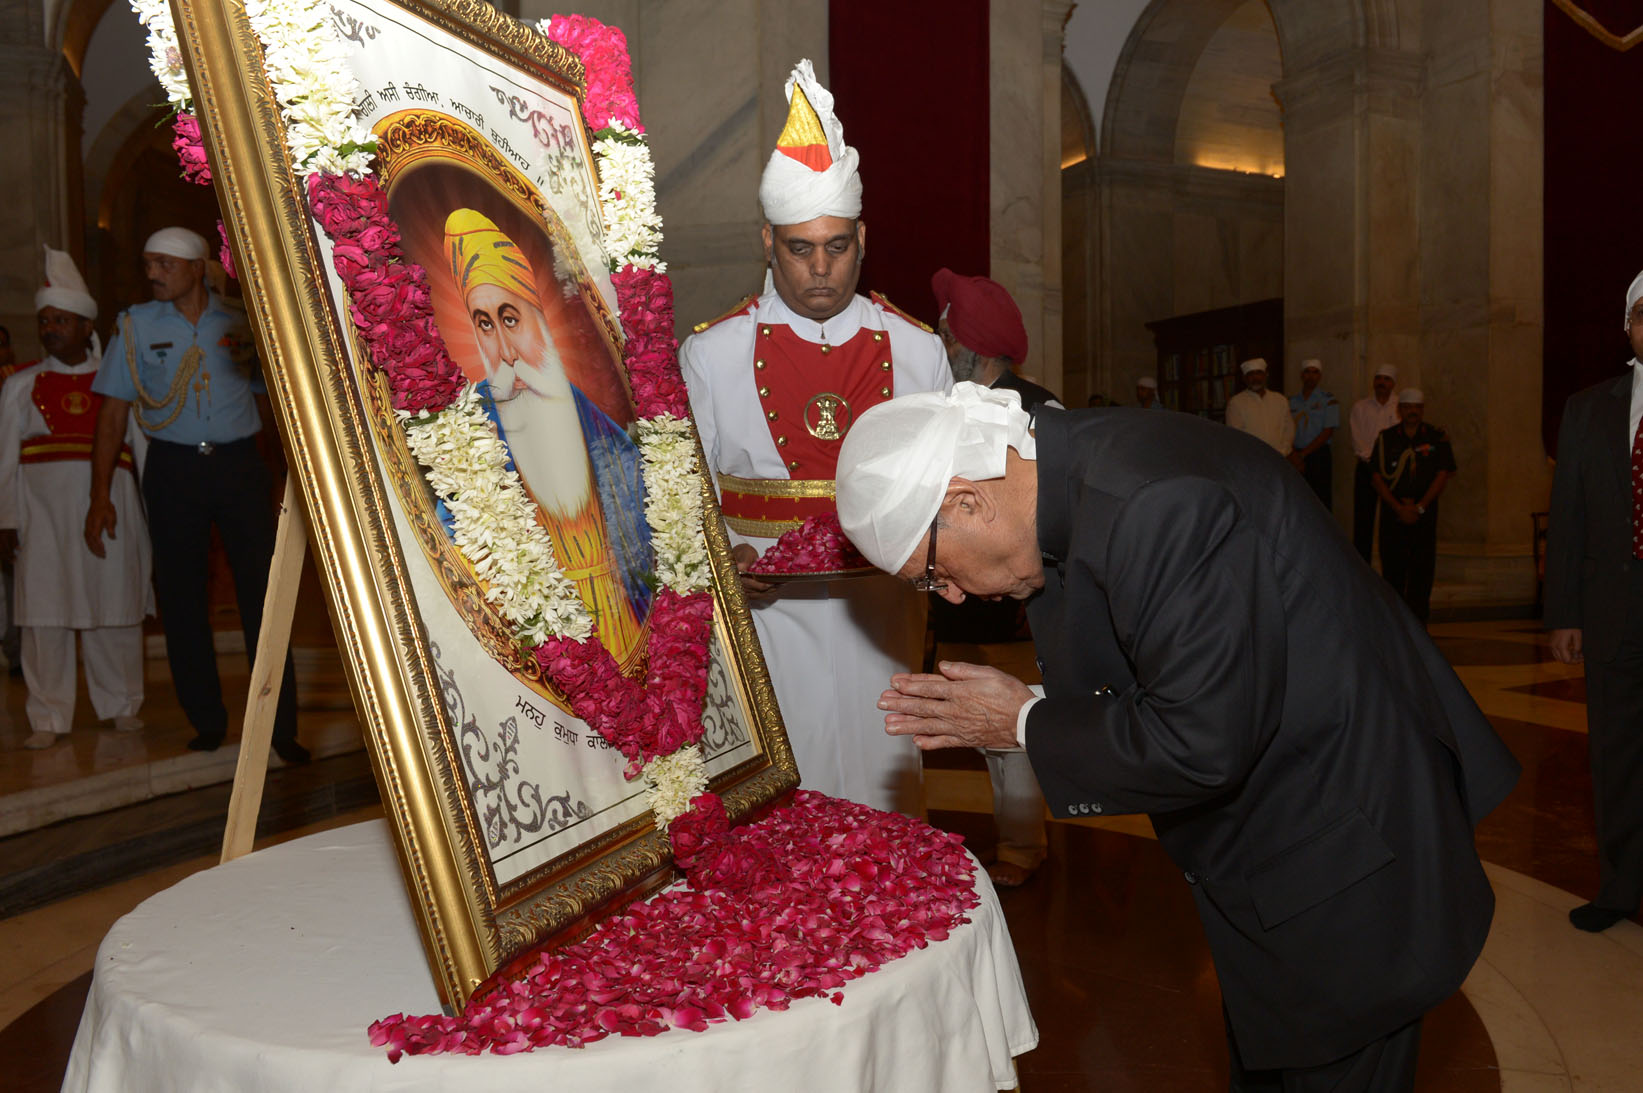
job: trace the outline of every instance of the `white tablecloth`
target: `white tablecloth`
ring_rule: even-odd
[[[195,875],[148,900],[116,923],[102,943],[63,1089],[107,1093],[212,1091],[421,1090],[667,1090],[671,1093],[788,1089],[892,1093],[985,1090],[1015,1086],[1012,1057],[1035,1047],[1038,1039],[1003,916],[983,869],[976,869],[982,902],[948,940],[917,951],[845,986],[842,1006],[820,998],[801,999],[785,1012],[761,1011],[749,1020],[643,1038],[610,1037],[580,1050],[554,1048],[510,1056],[407,1056],[395,1065],[366,1039],[371,1021],[398,1012],[437,1013],[439,1005],[383,821],[374,821],[298,839]]]

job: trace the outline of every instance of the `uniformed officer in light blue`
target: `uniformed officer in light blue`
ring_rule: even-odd
[[[1330,444],[1339,424],[1339,407],[1336,397],[1320,387],[1322,368],[1321,361],[1314,358],[1303,360],[1301,370],[1302,391],[1290,397],[1290,410],[1295,422],[1295,435],[1289,460],[1300,471],[1326,508],[1332,508],[1332,462]]]
[[[150,440],[141,478],[152,540],[155,589],[166,637],[168,660],[179,701],[197,734],[188,747],[209,752],[222,744],[227,728],[210,622],[207,578],[211,530],[215,525],[233,574],[248,656],[254,658],[275,535],[270,470],[258,446],[258,434],[272,422],[252,336],[243,309],[210,291],[204,281],[207,240],[187,228],[169,227],[152,234],[143,247],[142,261],[154,299],[121,313],[92,388],[104,396],[93,447],[91,496],[85,526],[86,546],[99,557],[104,553],[103,537],[120,534],[108,489],[129,412]],[[288,655],[275,722],[273,747],[287,762],[304,762],[309,755],[296,740],[294,672]],[[278,453],[278,440],[270,435],[270,452]]]

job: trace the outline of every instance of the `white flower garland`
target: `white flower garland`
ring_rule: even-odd
[[[674,819],[690,811],[692,799],[708,789],[708,777],[704,759],[697,745],[687,745],[667,756],[658,757],[645,765],[642,774],[651,785],[647,793],[647,803],[661,828],[666,829]]]
[[[536,520],[534,506],[515,471],[508,469],[509,453],[484,409],[477,387],[469,383],[453,403],[440,412],[399,413],[409,450],[426,469],[429,485],[453,516],[453,541],[487,586],[486,597],[516,628],[516,636],[534,647],[552,635],[584,640],[593,633],[593,623],[573,581],[563,575],[556,562],[551,538]]]
[[[245,0],[247,17],[264,48],[266,70],[285,122],[288,146],[298,173],[305,178],[314,173],[361,175],[368,171],[375,151],[374,137],[353,116],[354,103],[363,98],[363,89],[347,66],[347,53],[332,23],[328,5],[307,0]]]
[[[697,468],[695,434],[691,422],[666,413],[637,422],[637,438],[644,466],[643,477],[646,489],[645,512],[652,536],[658,578],[666,586],[684,595],[709,588],[711,584],[711,565],[703,529],[702,482]]]
[[[191,104],[191,91],[177,38],[168,0],[129,0],[141,24],[148,30],[149,61],[151,69],[165,92],[169,103],[180,112],[188,112]]]
[[[654,167],[645,137],[612,118],[606,134],[591,144],[596,158],[606,248],[614,271],[627,264],[637,268],[651,268],[661,274],[667,267],[657,257],[662,238],[662,221],[655,208]]]

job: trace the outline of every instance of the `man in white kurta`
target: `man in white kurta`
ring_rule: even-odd
[[[1240,366],[1246,388],[1230,398],[1225,411],[1225,421],[1227,425],[1256,437],[1269,445],[1282,456],[1288,457],[1293,448],[1295,425],[1288,398],[1267,388],[1267,363],[1262,357],[1243,361]]]
[[[681,362],[701,440],[720,496],[739,569],[744,570],[785,531],[832,507],[832,480],[839,444],[854,416],[897,394],[950,388],[951,376],[943,347],[933,333],[880,298],[855,294],[864,240],[856,150],[845,145],[831,102],[805,60],[788,80],[790,116],[760,185],[769,276],[765,293],[745,300],[724,317],[701,326],[681,347]],[[891,675],[920,665],[925,627],[925,597],[892,578],[873,577],[775,586],[743,577],[787,732],[805,787],[884,809],[916,814],[923,810],[917,748],[885,734],[876,704]]]
[[[47,251],[48,284],[36,294],[40,339],[49,356],[13,376],[0,390],[0,549],[16,552],[16,618],[22,632],[21,658],[28,694],[26,709],[33,732],[24,745],[46,749],[71,730],[76,696],[76,632],[85,663],[88,692],[96,715],[124,732],[142,728],[138,714],[143,698],[143,650],[141,624],[149,597],[150,548],[137,488],[133,442],[141,443],[134,425],[127,423],[127,447],[121,453],[113,490],[122,530],[103,558],[94,557],[84,544],[81,498],[89,491],[91,442],[101,399],[90,390],[100,361],[91,326],[97,308],[66,253]]]

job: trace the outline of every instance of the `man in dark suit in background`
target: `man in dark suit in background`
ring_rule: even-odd
[[[943,662],[939,675],[897,676],[880,701],[891,734],[914,735],[921,747],[1024,745],[1056,816],[1145,812],[1191,888],[1214,958],[1226,1010],[1234,1089],[1405,1090],[1412,1084],[1422,1015],[1460,986],[1487,936],[1494,899],[1473,845],[1472,826],[1510,791],[1520,769],[1416,620],[1363,562],[1300,478],[1260,441],[1191,416],[1127,410],[1041,411],[1033,427],[999,395],[960,383],[951,394],[906,396],[863,413],[843,443],[837,482],[840,523],[871,562],[959,601],[967,595],[1027,599],[1047,697],[990,668]]]
[[[1569,912],[1572,924],[1596,933],[1637,912],[1643,891],[1643,431],[1639,431],[1643,410],[1643,274],[1639,274],[1627,291],[1626,329],[1634,355],[1628,374],[1599,383],[1570,397],[1562,418],[1548,530],[1544,622],[1551,631],[1552,655],[1563,664],[1585,663],[1590,757],[1599,852],[1600,888],[1597,899]]]

